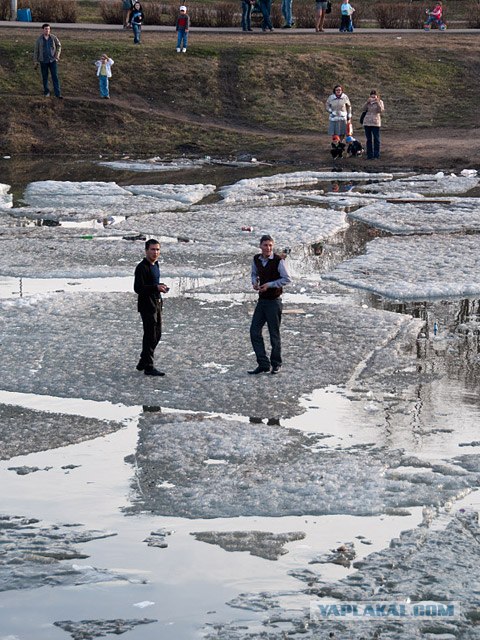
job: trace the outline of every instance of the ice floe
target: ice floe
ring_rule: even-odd
[[[479,184],[480,178],[475,175],[462,175],[458,176],[454,174],[445,175],[442,171],[434,175],[426,174],[417,175],[395,179],[388,182],[382,182],[363,185],[357,189],[363,192],[368,192],[386,194],[403,194],[404,197],[417,197],[437,195],[460,194],[465,193]]]
[[[348,214],[349,218],[360,221],[382,230],[397,234],[434,233],[453,233],[480,230],[480,205],[478,199],[457,199],[450,203],[435,203],[418,201],[414,203],[397,203],[379,202],[362,207]]]
[[[459,237],[441,236],[427,237],[412,237],[378,238],[367,244],[367,254],[346,261],[324,276],[343,284],[372,291],[388,298],[403,300],[450,297],[466,297],[480,295],[480,274],[478,268],[478,257],[480,249],[480,238],[476,236]]]

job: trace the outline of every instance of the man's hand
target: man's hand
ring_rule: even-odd
[[[158,287],[158,291],[161,293],[166,293],[169,291],[169,287],[167,285],[163,284],[159,284]]]
[[[258,291],[261,293],[263,293],[267,291],[269,287],[268,288],[268,283],[265,283],[265,284],[258,286]]]

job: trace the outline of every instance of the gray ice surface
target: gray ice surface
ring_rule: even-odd
[[[463,194],[478,185],[480,178],[476,175],[464,175],[446,174],[439,172],[433,175],[427,174],[423,174],[400,178],[395,179],[388,182],[379,182],[361,186],[358,190],[368,193],[378,193],[390,196],[395,195],[401,197],[417,197],[454,194]]]
[[[0,460],[7,460],[12,457],[63,446],[95,438],[115,431],[121,427],[121,423],[110,421],[105,421],[79,416],[37,411],[15,406],[0,404]]]
[[[90,557],[76,548],[78,544],[101,538],[105,538],[117,534],[109,532],[79,530],[80,525],[43,525],[36,519],[4,515],[0,515],[0,591],[37,588],[42,586],[77,585],[116,580],[123,580],[127,578],[109,570],[101,569],[86,565],[78,565],[71,561]]]
[[[191,532],[196,540],[210,544],[217,545],[227,551],[248,551],[252,555],[261,557],[270,560],[276,560],[281,556],[289,552],[284,544],[291,542],[304,539],[306,534],[302,532],[294,532],[276,533],[260,531],[233,531],[229,532],[211,531],[204,531],[200,532]]]
[[[454,233],[480,230],[480,208],[478,199],[474,198],[456,199],[454,203],[435,203],[418,201],[414,203],[405,203],[401,204],[384,202],[367,205],[349,213],[349,218],[363,222],[377,228],[396,234],[435,233]]]
[[[76,621],[66,620],[54,622],[54,625],[69,633],[73,640],[93,640],[99,637],[104,637],[110,635],[120,635],[129,631],[140,625],[150,624],[158,621],[154,619],[142,618],[144,619],[126,619],[104,620],[86,620]]]
[[[149,378],[135,370],[141,348],[142,329],[134,294],[60,294],[47,297],[1,301],[3,342],[0,376],[5,390],[118,402],[128,405],[157,405],[176,408],[272,417],[293,415],[301,411],[298,401],[301,394],[316,388],[346,383],[356,368],[372,351],[394,339],[400,327],[418,323],[406,316],[343,304],[286,305],[282,324],[284,366],[281,375],[249,376],[246,370],[255,365],[248,331],[255,300],[246,303],[197,301],[187,297],[165,300],[163,319],[163,339],[156,352],[156,364],[168,374],[162,380]],[[17,367],[19,360],[26,366]]]
[[[329,447],[322,434],[308,434],[276,425],[240,422],[196,414],[152,415],[141,419],[139,439],[135,460],[136,477],[131,489],[137,494],[132,510],[150,510],[160,515],[200,518],[234,517],[251,515],[275,517],[305,514],[338,514],[375,515],[391,509],[442,503],[463,495],[479,483],[478,456],[468,456],[455,464],[435,465],[420,460],[412,473],[413,459],[400,451],[372,445],[354,445],[337,451]]]
[[[403,300],[422,300],[427,298],[472,297],[480,295],[480,274],[478,268],[478,257],[480,249],[480,239],[477,235],[471,236],[461,236],[438,235],[431,237],[425,236],[378,238],[369,243],[365,254],[346,261],[336,267],[324,277],[348,286],[369,290],[388,298]]]

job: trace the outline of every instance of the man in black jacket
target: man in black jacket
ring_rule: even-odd
[[[141,315],[143,326],[143,346],[141,356],[136,368],[140,371],[144,371],[145,375],[163,376],[166,374],[154,368],[154,351],[161,337],[162,319],[162,302],[161,293],[167,293],[169,289],[166,285],[160,282],[160,271],[158,261],[160,253],[160,243],[154,239],[148,239],[145,244],[145,257],[137,266],[135,270],[134,290],[138,295],[138,310]]]

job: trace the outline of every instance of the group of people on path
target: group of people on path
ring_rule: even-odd
[[[326,109],[329,114],[329,123],[328,132],[332,137],[332,158],[342,157],[345,146],[344,140],[351,144],[355,141],[353,137],[352,114],[351,102],[341,85],[337,85],[333,88],[333,92],[326,101]],[[376,89],[372,89],[368,98],[363,106],[360,121],[364,128],[366,143],[366,151],[367,159],[380,159],[380,140],[381,118],[385,108],[383,103]]]
[[[252,375],[267,373],[279,374],[282,364],[280,328],[282,316],[282,303],[281,298],[283,287],[291,281],[285,262],[286,254],[278,254],[274,252],[274,239],[265,233],[260,239],[260,252],[254,256],[251,266],[251,281],[253,289],[258,293],[258,301],[251,321],[250,336],[257,362],[257,367],[247,372]],[[134,280],[134,290],[137,295],[137,309],[141,316],[143,327],[142,350],[136,367],[137,371],[143,371],[146,376],[165,377],[165,373],[154,366],[154,354],[162,334],[162,317],[163,303],[162,294],[168,293],[169,287],[160,280],[160,268],[158,260],[160,255],[160,242],[152,238],[145,242],[145,256],[135,269]],[[262,333],[265,324],[269,330],[271,353],[267,354]]]

